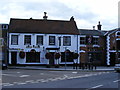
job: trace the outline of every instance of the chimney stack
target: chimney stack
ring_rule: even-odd
[[[97,26],[99,31],[100,29],[101,31],[101,26],[103,26],[99,23],[101,22],[99,21]]]
[[[74,18],[73,15],[70,19],[70,21],[74,21]]]
[[[47,12],[44,12],[44,14],[43,19],[46,20],[47,20],[48,16],[46,16]]]
[[[93,26],[93,30],[95,30],[95,26]]]

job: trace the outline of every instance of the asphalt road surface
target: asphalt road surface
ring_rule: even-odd
[[[113,71],[101,72],[91,72],[69,71],[53,71],[35,70],[23,70],[15,69],[12,69],[8,70],[4,70],[2,74],[2,88],[83,88],[87,90],[89,90],[99,88],[112,88],[118,90],[119,87],[120,89],[120,75],[117,73]]]

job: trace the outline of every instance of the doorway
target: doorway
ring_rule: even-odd
[[[55,60],[54,56],[54,52],[50,52],[52,56],[50,60],[49,58],[49,63],[50,65],[54,65],[54,60]]]
[[[110,64],[111,66],[115,66],[116,54],[112,52],[110,54]]]
[[[40,63],[40,52],[26,52],[26,63]]]
[[[11,52],[11,63],[12,65],[16,65],[17,63],[17,52]]]

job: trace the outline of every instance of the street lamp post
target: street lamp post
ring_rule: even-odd
[[[116,37],[116,59],[115,63],[119,64],[117,63],[119,63],[118,56],[118,45],[117,44],[118,42]]]
[[[66,69],[66,48],[68,47],[65,47],[65,71]]]

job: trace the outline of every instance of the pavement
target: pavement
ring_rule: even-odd
[[[84,69],[79,69],[79,66],[77,69],[73,69],[73,66],[68,66],[64,67],[66,66],[61,66],[58,68],[53,67],[49,68],[48,68],[45,66],[8,66],[8,69],[21,69],[34,70],[48,70],[61,71],[67,71],[65,70],[70,71],[76,71],[74,70],[81,71],[114,71],[114,66],[108,66],[110,67],[106,66],[99,66],[95,69],[91,70],[87,69],[82,70]]]

